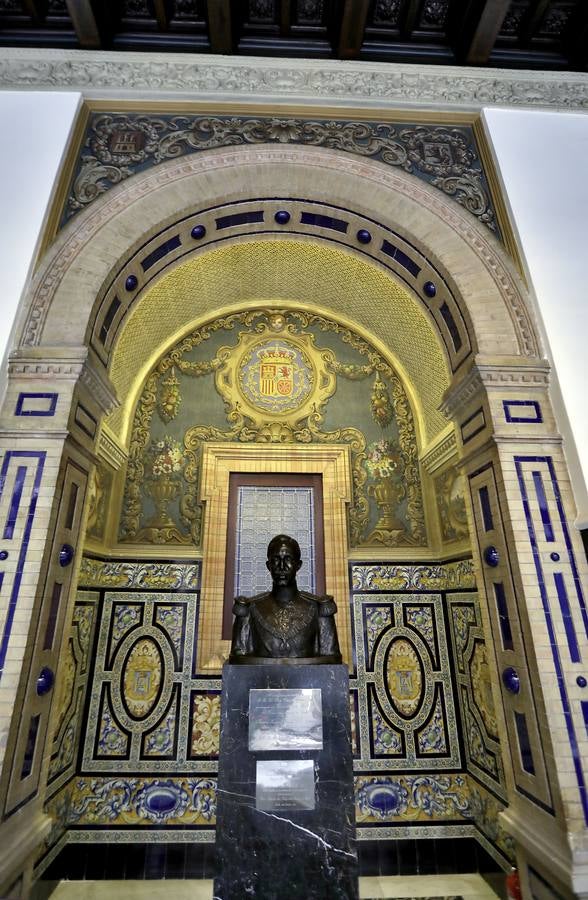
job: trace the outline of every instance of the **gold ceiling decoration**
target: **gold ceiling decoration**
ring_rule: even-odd
[[[276,305],[310,311],[329,311],[332,316],[362,332],[379,351],[392,359],[410,396],[424,447],[448,424],[439,409],[443,393],[449,384],[449,372],[439,340],[422,306],[401,283],[374,263],[327,243],[305,239],[262,239],[258,237],[230,244],[193,256],[165,272],[140,299],[121,331],[114,354],[110,374],[122,404],[109,417],[106,424],[123,442],[127,442],[135,404],[146,377],[158,358],[194,325],[239,309]]]

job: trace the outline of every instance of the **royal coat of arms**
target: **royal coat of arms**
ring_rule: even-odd
[[[316,415],[335,391],[336,378],[329,366],[330,350],[315,347],[313,335],[305,332],[284,333],[283,315],[271,315],[267,324],[262,324],[254,331],[239,332],[237,346],[220,347],[217,358],[223,362],[216,370],[215,379],[216,388],[225,401],[228,417],[232,422],[237,417],[244,417],[249,420],[248,428],[257,429],[257,439],[282,442],[294,439],[295,430],[302,427],[310,415]]]
[[[261,395],[269,397],[280,396],[291,396],[294,388],[294,375],[293,352],[287,348],[278,348],[260,351],[259,356],[261,357],[260,368],[259,386]]]
[[[313,387],[314,377],[312,366],[305,352],[299,347],[288,341],[277,339],[262,342],[252,347],[242,360],[239,373],[239,385],[245,397],[258,408],[273,413],[283,413],[295,410],[305,401]]]

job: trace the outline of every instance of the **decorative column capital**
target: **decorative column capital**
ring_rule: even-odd
[[[458,411],[466,408],[474,398],[480,398],[494,390],[515,389],[529,390],[534,389],[546,390],[548,386],[550,366],[545,359],[530,359],[519,357],[485,357],[477,356],[470,367],[464,374],[458,373],[444,395],[441,410],[449,418],[454,418]]]
[[[78,382],[89,392],[104,414],[107,414],[120,405],[113,385],[104,368],[90,348],[86,347],[40,347],[21,347],[10,354],[8,366],[9,375],[16,379],[33,380],[37,382],[48,380],[52,382],[70,382],[73,388]]]

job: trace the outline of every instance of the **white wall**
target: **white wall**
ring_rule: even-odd
[[[4,359],[0,372],[0,401],[5,390],[6,353],[20,298],[31,274],[41,231],[48,209],[56,179],[81,98],[80,93],[20,92],[0,92],[0,360]]]
[[[565,449],[578,509],[577,527],[588,527],[588,320],[588,115],[502,109],[485,109],[482,115],[510,207],[513,221],[519,236],[544,328],[545,352],[555,368],[553,398],[559,428],[565,440]]]

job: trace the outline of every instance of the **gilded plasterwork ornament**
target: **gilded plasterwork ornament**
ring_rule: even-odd
[[[107,506],[111,491],[112,483],[112,472],[105,466],[99,463],[95,467],[88,486],[88,505],[87,532],[88,536],[100,540],[104,539]]]
[[[181,401],[181,396],[179,390],[179,381],[175,373],[174,366],[170,371],[161,381],[158,400],[158,412],[163,422],[168,423],[177,416],[178,411]]]
[[[487,657],[487,649],[485,644],[481,642],[476,642],[470,662],[470,668],[473,696],[477,707],[484,722],[485,727],[490,735],[496,736],[498,731],[492,689],[492,682],[490,669]]]
[[[167,434],[162,439],[151,442],[146,455],[147,470],[144,480],[144,491],[153,501],[155,512],[148,521],[147,526],[138,532],[137,539],[155,543],[162,543],[172,539],[181,540],[182,535],[169,511],[169,504],[180,496],[183,490],[182,475],[185,464],[185,457],[181,443]]]
[[[351,546],[425,545],[426,538],[414,422],[403,386],[390,365],[356,332],[322,316],[277,308],[237,313],[211,322],[180,340],[160,361],[149,376],[138,405],[132,433],[119,539],[125,542],[200,544],[203,511],[197,494],[202,449],[205,442],[273,443],[341,443],[349,445],[354,494],[348,510]],[[379,439],[394,446],[395,471],[388,477],[369,469],[369,454]],[[162,433],[161,420],[166,423],[167,433]]]
[[[375,526],[367,537],[366,543],[381,543],[385,545],[396,543],[404,536],[405,528],[404,524],[398,517],[396,512],[406,493],[403,481],[404,468],[398,445],[392,441],[382,439],[371,444],[367,449],[365,463],[369,478],[368,493],[374,499],[378,509],[378,519]]]
[[[236,347],[222,347],[218,354],[225,364],[216,371],[215,383],[217,390],[224,400],[230,413],[237,411],[249,419],[254,427],[261,428],[278,421],[291,427],[293,432],[316,409],[321,408],[334,392],[336,384],[335,376],[328,370],[324,358],[314,345],[313,335],[296,331],[278,316],[274,314],[268,322],[260,323],[253,332],[240,332]],[[279,327],[279,337],[273,330]]]
[[[385,165],[402,169],[453,197],[494,232],[498,232],[491,196],[470,126],[425,125],[386,123],[380,121],[356,121],[295,117],[219,115],[147,115],[143,113],[98,113],[91,115],[64,216],[64,222],[113,186],[136,172],[178,157],[215,148],[256,144],[293,144],[327,148],[379,161]],[[383,20],[393,21],[390,10],[398,10],[401,0],[380,0],[375,9],[387,8]]]
[[[376,422],[383,427],[389,425],[393,418],[394,413],[386,385],[376,372],[376,378],[372,389],[371,402],[372,414]]]

